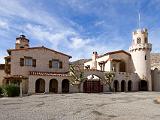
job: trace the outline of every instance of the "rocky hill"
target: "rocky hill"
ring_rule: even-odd
[[[160,53],[151,53],[151,57],[150,55],[151,59],[151,69],[153,69],[158,68],[160,71]]]
[[[71,64],[75,66],[80,68],[81,69],[85,68],[84,67],[84,63],[89,60],[91,59],[79,59],[81,60],[74,61],[69,64]]]

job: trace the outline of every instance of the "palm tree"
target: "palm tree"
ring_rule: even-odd
[[[113,91],[113,90],[111,85],[115,76],[115,73],[111,72],[108,72],[104,73],[104,75],[105,79],[103,80],[104,84],[109,86],[109,90],[112,91]]]
[[[71,79],[70,80],[72,85],[76,85],[78,87],[79,93],[80,91],[81,83],[83,82],[84,78],[84,72],[81,71],[79,67],[78,66],[78,70],[75,69],[75,66],[71,65],[70,66],[70,71]]]

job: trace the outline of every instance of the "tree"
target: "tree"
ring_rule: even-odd
[[[109,86],[109,90],[112,91],[113,91],[112,86],[111,85],[115,76],[115,73],[111,72],[107,72],[105,73],[104,74],[105,80],[103,81],[104,83],[105,84]]]
[[[78,68],[77,66],[78,70],[76,70],[74,65],[70,65],[70,71],[71,79],[70,80],[72,85],[76,85],[78,87],[79,93],[80,91],[81,83],[83,82],[84,78],[84,72],[81,71],[79,67]]]

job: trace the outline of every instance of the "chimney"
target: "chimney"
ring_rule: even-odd
[[[97,63],[96,58],[97,60],[98,56],[97,52],[93,52],[92,57],[92,69],[97,69]]]
[[[95,61],[98,56],[97,52],[95,52],[97,51],[93,52],[92,57],[92,61]]]
[[[15,49],[29,48],[29,40],[24,36],[26,35],[20,35],[20,36],[16,38],[16,42]]]

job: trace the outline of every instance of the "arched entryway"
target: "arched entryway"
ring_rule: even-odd
[[[101,84],[101,80],[99,76],[94,75],[90,75],[88,76],[86,81],[84,81],[83,86],[83,92],[86,93],[96,93],[103,92],[103,84]]]
[[[51,79],[49,85],[49,92],[56,93],[58,92],[58,81],[55,79]]]
[[[114,80],[113,86],[114,85],[115,92],[118,92],[119,88],[119,84],[118,80]]]
[[[120,72],[126,72],[126,65],[124,61],[121,61],[120,64]]]
[[[126,90],[126,84],[125,80],[122,80],[121,83],[121,92],[125,92]]]
[[[130,79],[128,82],[128,91],[132,91],[132,81]]]
[[[140,80],[139,86],[139,90],[142,91],[148,91],[148,84],[146,80]]]
[[[65,79],[62,81],[62,93],[69,93],[69,80]]]
[[[45,80],[40,78],[41,79],[37,79],[35,85],[35,92],[38,93],[44,93],[45,91]]]

